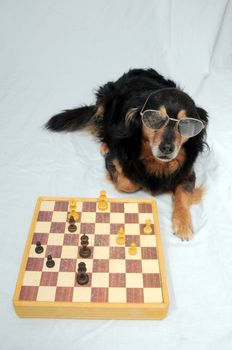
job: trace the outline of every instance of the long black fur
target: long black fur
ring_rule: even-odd
[[[192,175],[192,168],[198,154],[203,151],[205,132],[205,128],[196,136],[188,140],[183,146],[186,152],[186,160],[177,170],[168,176],[149,173],[140,157],[142,142],[142,125],[141,118],[139,113],[147,97],[150,93],[165,88],[169,88],[166,100],[161,102],[166,106],[170,106],[169,113],[170,117],[176,118],[176,114],[182,108],[186,108],[191,111],[191,116],[200,119],[207,125],[208,119],[207,112],[203,109],[196,106],[192,99],[186,94],[179,94],[180,90],[172,80],[166,79],[153,69],[133,69],[114,82],[110,82],[99,88],[96,94],[96,105],[87,106],[65,111],[51,118],[46,125],[49,130],[56,131],[74,131],[83,129],[89,126],[95,128],[97,138],[108,145],[109,151],[105,159],[106,163],[106,167],[114,180],[114,168],[112,160],[117,159],[122,167],[125,176],[145,189],[153,193],[157,193],[169,191],[175,191],[176,186],[185,182],[188,177]],[[132,108],[138,108],[129,124],[125,124],[125,114]],[[104,105],[104,115],[96,115],[98,107]]]

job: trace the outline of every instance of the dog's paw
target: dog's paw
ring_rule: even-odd
[[[185,216],[173,215],[173,234],[177,236],[183,241],[189,241],[193,236],[193,228],[191,219],[190,214],[189,216],[187,212]]]

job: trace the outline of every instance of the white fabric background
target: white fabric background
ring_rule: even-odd
[[[104,349],[214,350],[232,350],[232,167],[231,160],[232,118],[232,1],[220,0],[170,0],[156,1],[122,0],[118,1],[42,0],[0,0],[0,179],[0,218],[1,222],[0,259],[0,328],[1,350],[52,349]],[[60,196],[97,196],[100,189],[106,188],[108,196],[116,197],[120,196],[105,179],[104,163],[99,153],[99,146],[90,136],[83,134],[51,134],[41,128],[49,117],[63,109],[94,102],[94,92],[97,87],[109,80],[117,79],[123,72],[136,67],[151,67],[173,79],[203,107],[208,110],[210,117],[208,140],[211,151],[205,153],[199,158],[196,166],[198,182],[207,184],[207,193],[202,203],[191,208],[196,233],[194,240],[184,244],[172,235],[170,218],[171,212],[171,200],[166,194],[157,197],[166,263],[170,298],[170,308],[167,318],[162,321],[118,321],[35,319],[21,319],[16,316],[11,301],[34,207],[37,197],[41,195]],[[130,197],[147,197],[146,193],[140,192]]]

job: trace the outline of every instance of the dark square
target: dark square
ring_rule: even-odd
[[[141,251],[142,259],[157,259],[157,255],[156,248],[154,247],[141,247]]]
[[[82,208],[82,212],[96,212],[96,202],[83,202]]]
[[[137,213],[125,213],[125,223],[138,223],[139,221],[139,217]]]
[[[125,274],[123,273],[110,273],[109,278],[109,287],[126,287],[126,281]]]
[[[108,288],[96,288],[92,287],[91,290],[91,302],[108,302]]]
[[[57,201],[55,202],[54,211],[68,211],[69,203],[68,201]]]
[[[43,221],[47,222],[52,220],[52,218],[53,212],[51,211],[40,211],[38,214],[37,222],[38,221]]]
[[[64,272],[74,272],[76,271],[76,267],[77,261],[76,259],[61,259],[60,263],[60,267],[59,271]]]
[[[72,301],[73,295],[73,287],[57,287],[56,290],[55,301],[61,301],[68,302]]]
[[[19,300],[23,300],[34,301],[36,300],[38,292],[38,286],[22,286],[20,291]]]
[[[44,258],[31,258],[29,257],[27,261],[26,270],[27,271],[42,271],[44,260]]]
[[[107,259],[94,259],[93,262],[93,272],[109,272],[109,260]]]
[[[51,257],[54,258],[60,258],[61,256],[62,250],[62,246],[48,245],[46,251],[46,258],[49,255],[53,256]]]
[[[145,224],[146,223],[142,224],[139,225],[140,229],[140,234],[143,235],[147,235],[149,234],[145,234],[143,230],[144,230]],[[154,225],[152,224],[151,223],[152,233],[150,233],[150,235],[154,235]]]
[[[109,223],[110,221],[110,213],[101,213],[97,212],[96,215],[96,223]]]
[[[33,238],[32,244],[36,244],[37,241],[40,241],[41,245],[46,245],[48,240],[48,234],[44,233],[34,233]]]
[[[142,271],[142,264],[141,260],[127,260],[126,263],[126,272],[129,273],[141,273]]]
[[[152,205],[149,203],[138,203],[139,214],[140,213],[152,213]]]
[[[80,233],[83,234],[85,233],[86,235],[90,234],[94,234],[95,230],[95,224],[93,223],[81,223],[80,226]]]
[[[40,281],[40,285],[43,286],[56,286],[58,277],[58,272],[42,272],[41,280]]]
[[[111,223],[110,226],[110,234],[116,234],[116,236],[120,228],[123,228],[124,230],[124,224]]]
[[[125,259],[125,248],[123,247],[110,247],[110,259]]]
[[[52,222],[51,224],[50,233],[64,233],[65,231],[65,224],[67,223],[63,222]]]
[[[160,279],[160,275],[157,273],[144,273],[143,276],[143,286],[147,288],[153,288],[151,287],[158,288],[161,286]]]
[[[102,235],[97,234],[96,236],[95,234],[95,238],[94,245],[97,246],[109,246],[109,235],[104,235],[100,234]]]
[[[63,245],[72,245],[77,246],[78,244],[78,235],[76,234],[65,234],[64,237]]]
[[[125,238],[125,244],[128,248],[131,244],[131,243],[135,243],[137,248],[138,247],[140,246],[140,236],[138,235],[126,235]]]
[[[124,212],[124,203],[118,202],[111,202],[110,205],[110,212],[113,212],[120,213]]]
[[[127,302],[138,303],[143,303],[144,301],[143,288],[128,288],[126,289],[127,295]]]

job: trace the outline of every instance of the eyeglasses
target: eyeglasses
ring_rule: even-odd
[[[148,109],[144,111],[146,103],[151,95],[149,95],[140,113],[143,124],[146,128],[153,130],[158,130],[163,128],[168,124],[170,120],[175,122],[176,123],[176,127],[178,131],[182,136],[187,137],[193,137],[200,133],[203,129],[205,126],[201,120],[193,118],[186,118],[178,120],[171,118],[167,115],[164,116],[160,111],[156,110]]]

